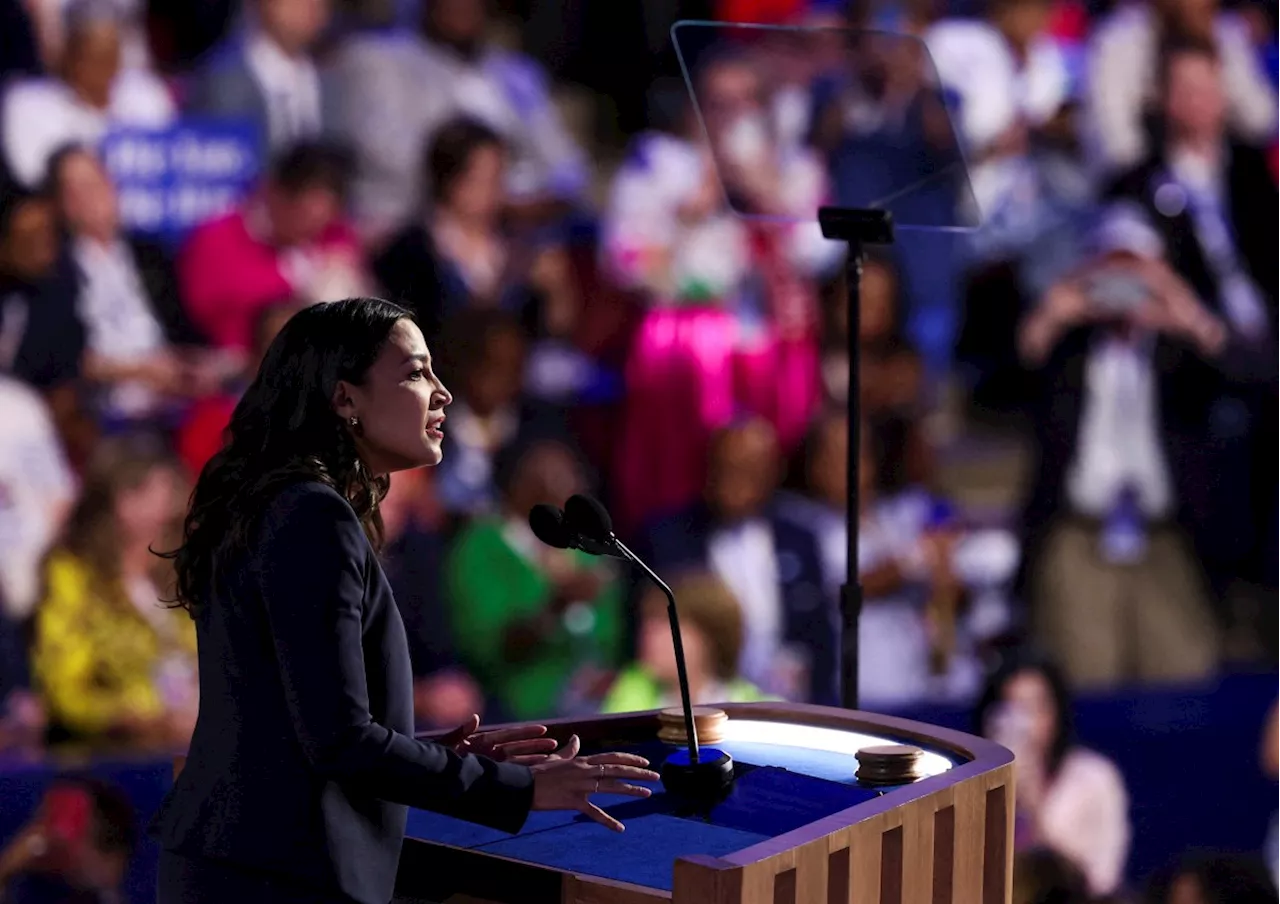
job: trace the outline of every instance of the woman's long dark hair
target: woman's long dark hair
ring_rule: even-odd
[[[244,548],[266,504],[283,485],[300,481],[319,481],[335,489],[350,502],[376,549],[381,543],[382,526],[377,506],[389,487],[388,478],[372,475],[360,460],[347,427],[333,409],[332,399],[339,380],[361,385],[397,321],[412,318],[407,310],[381,299],[358,298],[312,305],[291,317],[268,348],[254,380],[233,411],[224,446],[203,468],[193,493],[180,548],[163,555],[174,560],[177,593],[170,603],[195,615],[212,590],[218,561],[229,551]]]

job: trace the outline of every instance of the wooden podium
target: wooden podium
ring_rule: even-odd
[[[856,785],[854,752],[861,747],[887,743],[912,744],[926,751],[933,773],[910,784],[880,789],[880,795],[788,832],[715,857],[693,851],[674,857],[665,887],[619,880],[607,849],[594,859],[579,850],[562,850],[545,833],[538,856],[512,854],[512,841],[484,844],[452,837],[449,824],[432,823],[429,833],[416,832],[413,818],[402,853],[397,895],[409,900],[518,904],[659,904],[1008,904],[1011,897],[1013,810],[1012,753],[981,738],[905,720],[833,708],[768,703],[720,706],[729,716],[724,743],[717,743],[738,761],[778,767]],[[585,750],[619,749],[653,742],[658,730],[657,712],[547,722],[551,736],[562,741],[578,733]],[[576,854],[586,864],[567,868],[545,862]],[[564,836],[566,848],[591,828],[580,823]],[[599,842],[625,846],[626,833]],[[649,864],[665,874],[664,864]]]

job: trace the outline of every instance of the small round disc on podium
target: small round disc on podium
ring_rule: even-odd
[[[891,785],[908,784],[924,777],[923,766],[924,751],[920,748],[908,745],[874,745],[859,749],[856,755],[859,766],[855,777],[862,783],[872,785]]]
[[[724,726],[727,721],[727,715],[723,710],[712,707],[697,706],[692,709],[699,744],[712,744],[720,742],[724,736]],[[659,712],[659,741],[675,746],[687,745],[687,734],[685,726],[683,708],[672,708]]]

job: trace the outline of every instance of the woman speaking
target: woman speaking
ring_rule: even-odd
[[[294,315],[277,336],[231,419],[227,444],[205,467],[195,488],[181,546],[173,553],[178,579],[176,604],[188,609],[197,624],[200,708],[186,764],[151,828],[162,847],[158,904],[301,904],[385,904],[391,898],[409,805],[516,832],[531,810],[577,809],[616,830],[622,826],[587,800],[595,791],[644,797],[649,790],[627,780],[657,780],[641,757],[616,753],[579,757],[576,737],[558,752],[542,727],[476,734],[477,718],[437,744],[413,739],[412,672],[404,627],[376,555],[381,525],[378,508],[393,472],[439,463],[448,392],[434,373],[422,333],[406,310],[378,299],[355,299],[317,305]]]

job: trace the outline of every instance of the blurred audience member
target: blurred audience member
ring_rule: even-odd
[[[1024,174],[1017,162],[1027,156],[1034,132],[1051,124],[1069,99],[1069,77],[1062,51],[1047,31],[1052,8],[1051,0],[997,0],[986,5],[986,19],[946,18],[933,25],[924,37],[942,82],[958,97],[957,127],[966,144],[969,175],[975,197],[986,219],[1003,207],[1017,202],[1016,191]]]
[[[484,715],[483,690],[461,666],[454,645],[443,598],[441,574],[444,555],[443,515],[426,470],[398,472],[379,507],[384,527],[383,566],[405,624],[415,679],[415,712],[418,723],[425,729],[454,728],[474,714]]]
[[[1020,344],[1025,362],[1040,373],[1041,393],[1033,417],[1039,461],[1024,518],[1025,565],[1036,632],[1078,687],[1108,686],[1129,680],[1170,681],[1203,678],[1217,667],[1218,643],[1203,575],[1187,537],[1197,538],[1196,500],[1217,483],[1202,450],[1211,445],[1212,399],[1224,372],[1250,367],[1249,360],[1229,354],[1231,330],[1163,261],[1164,243],[1141,213],[1119,207],[1110,212],[1095,235],[1097,262],[1053,288],[1021,327]]]
[[[605,269],[619,286],[642,292],[648,305],[627,365],[623,421],[616,462],[619,521],[626,529],[693,500],[703,480],[708,437],[743,410],[771,419],[788,451],[799,442],[822,393],[818,373],[816,276],[835,267],[841,247],[824,239],[813,217],[827,190],[820,162],[807,151],[779,146],[765,108],[770,98],[748,58],[721,55],[698,72],[699,102],[707,118],[715,159],[705,150],[692,109],[687,109],[677,134],[650,133],[638,138],[614,181],[601,227]],[[725,190],[736,207],[775,221],[739,217],[726,204]],[[785,226],[775,220],[792,216],[806,222]]]
[[[609,674],[617,667],[623,638],[620,584],[606,562],[575,551],[550,548],[535,537],[528,524],[529,509],[542,502],[561,506],[568,497],[586,489],[583,469],[569,450],[555,442],[539,441],[525,447],[507,449],[496,472],[502,507],[495,514],[478,518],[462,530],[445,560],[446,598],[457,650],[494,699],[504,717],[521,720],[597,708]]]
[[[223,447],[226,429],[239,399],[256,375],[261,361],[271,343],[284,324],[301,306],[288,302],[280,302],[263,307],[258,311],[254,326],[252,348],[241,372],[228,379],[217,393],[197,400],[188,410],[175,436],[175,450],[192,480],[196,479],[210,458]]]
[[[246,5],[250,19],[247,31],[196,71],[186,99],[187,110],[198,115],[248,121],[257,127],[265,158],[300,141],[316,138],[332,121],[332,87],[318,70],[311,52],[330,19],[330,0],[251,0]]]
[[[1212,44],[1222,62],[1226,116],[1234,131],[1246,140],[1269,144],[1276,140],[1277,116],[1277,94],[1252,47],[1246,25],[1232,14],[1221,12],[1218,0],[1152,0],[1148,3],[1121,5],[1094,29],[1087,60],[1085,107],[1090,153],[1098,170],[1115,172],[1137,164],[1152,150],[1149,113],[1158,106],[1161,93],[1161,45],[1171,40],[1192,39]]]
[[[370,235],[389,235],[404,224],[424,196],[420,167],[422,150],[442,124],[459,114],[479,119],[503,137],[512,157],[501,188],[507,201],[528,214],[543,213],[563,202],[577,202],[588,186],[586,159],[567,131],[549,95],[546,75],[537,62],[494,46],[488,41],[486,0],[438,0],[423,5],[421,36],[375,34],[355,37],[338,51],[334,66],[340,89],[339,113],[342,132],[357,149],[360,166],[354,197],[361,227]]]
[[[79,278],[77,312],[87,337],[82,376],[104,390],[99,412],[110,422],[144,421],[162,415],[165,404],[179,398],[197,397],[213,390],[225,366],[220,360],[197,349],[178,350],[168,339],[160,315],[162,305],[177,305],[176,283],[161,288],[162,296],[152,299],[132,244],[122,232],[115,189],[94,151],[73,145],[54,154],[49,167],[49,188],[70,241],[70,250]]]
[[[775,502],[782,467],[776,434],[767,421],[753,417],[731,425],[713,435],[703,499],[689,508],[660,520],[648,533],[650,563],[657,571],[707,570],[723,580],[742,606],[745,634],[738,668],[741,676],[767,692],[791,700],[834,705],[838,699],[838,625],[836,604],[824,587],[821,552],[812,530],[783,517]]]
[[[948,514],[936,513],[933,501],[910,493],[884,495],[876,437],[864,426],[859,467],[860,487],[859,573],[864,595],[859,634],[859,701],[870,707],[904,706],[928,700],[971,699],[978,688],[980,673],[971,640],[964,628],[962,605],[968,596],[959,548],[963,536]],[[848,426],[845,414],[835,411],[817,419],[805,447],[801,497],[786,495],[779,508],[785,519],[814,533],[822,551],[824,585],[830,598],[837,598],[847,577]]]
[[[515,442],[537,435],[567,439],[559,416],[553,409],[524,397],[522,389],[528,342],[517,319],[505,312],[486,308],[463,311],[448,323],[435,347],[439,349],[438,372],[456,394],[448,413],[444,459],[433,475],[441,503],[451,515],[460,516],[492,512],[497,506],[494,469],[497,453]]]
[[[59,533],[76,497],[77,479],[68,462],[46,403],[34,389],[11,377],[0,374],[0,410],[3,414],[4,428],[0,435],[0,599],[7,617],[24,622],[39,598],[42,560]]]
[[[121,904],[125,903],[124,878],[138,841],[137,817],[126,791],[95,776],[67,776],[56,779],[41,800],[34,816],[0,852],[0,899],[7,904]]]
[[[357,238],[344,223],[342,206],[348,173],[347,155],[327,145],[306,143],[293,146],[275,158],[262,187],[242,208],[199,226],[188,239],[178,263],[183,297],[191,317],[216,347],[245,352],[252,342],[253,325],[259,309],[289,297],[308,303],[361,295],[368,286]]]
[[[529,320],[535,294],[562,308],[577,303],[572,295],[551,290],[561,288],[554,266],[567,267],[564,249],[557,245],[533,247],[503,232],[503,179],[508,166],[508,150],[499,134],[477,120],[460,118],[447,121],[430,139],[424,161],[424,180],[431,200],[426,214],[400,231],[374,263],[374,273],[386,293],[415,312],[428,336],[434,334],[446,319],[467,307],[498,307]],[[548,310],[557,332],[563,334],[571,326],[576,310]]]
[[[1113,894],[1121,884],[1131,839],[1127,794],[1123,778],[1110,760],[1078,745],[1074,737],[1071,705],[1065,683],[1055,667],[1030,655],[1012,655],[995,670],[977,703],[973,730],[1014,752],[1016,788],[1015,845],[1020,850],[1046,847],[1065,857],[1083,872],[1093,895]]]
[[[59,76],[16,81],[5,91],[0,125],[6,162],[12,175],[28,188],[44,180],[48,161],[55,151],[69,143],[97,144],[112,127],[159,128],[170,124],[175,114],[174,104],[164,85],[145,68],[121,66],[122,43],[128,16],[113,0],[73,0],[65,5],[66,27],[65,50],[61,57]]]
[[[1210,42],[1186,41],[1168,46],[1160,65],[1161,140],[1137,167],[1121,177],[1110,194],[1138,203],[1167,248],[1169,264],[1225,328],[1224,344],[1199,365],[1187,364],[1185,369],[1197,375],[1194,387],[1190,375],[1177,392],[1181,408],[1199,419],[1197,441],[1180,454],[1197,476],[1179,487],[1197,551],[1219,599],[1231,594],[1236,583],[1246,582],[1275,590],[1277,578],[1276,520],[1277,375],[1275,250],[1280,241],[1276,222],[1265,210],[1280,202],[1261,150],[1233,139],[1226,133],[1228,64]],[[1153,310],[1159,316],[1153,326],[1160,336],[1176,341],[1185,330],[1174,307]]]
[[[719,578],[707,573],[690,573],[671,583],[679,608],[681,632],[691,701],[696,704],[756,702],[770,698],[739,674],[739,664],[745,631],[742,609],[732,591]],[[680,705],[678,678],[666,596],[655,588],[649,588],[641,599],[636,661],[621,670],[601,705],[603,713],[644,711]]]
[[[76,312],[76,285],[72,268],[60,252],[54,207],[45,196],[0,185],[0,372],[12,376],[44,393],[59,433],[74,464],[81,465],[96,437],[96,427],[85,415],[78,396],[77,386],[85,342],[83,327]]]
[[[1012,904],[1097,904],[1089,893],[1088,885],[1083,874],[1071,861],[1048,848],[1031,848],[1017,853],[1014,859]]]
[[[896,270],[887,257],[869,257],[864,266],[860,300],[859,342],[861,406],[860,413],[874,431],[882,451],[878,478],[886,488],[897,490],[909,486],[928,486],[933,483],[932,451],[922,428],[926,412],[924,364],[918,351],[904,333],[900,286]],[[846,380],[838,401],[842,405],[847,394],[847,350],[842,366]]]
[[[1155,875],[1149,883],[1145,897],[1145,904],[1276,904],[1277,891],[1261,863],[1255,858],[1226,854],[1193,853],[1184,856],[1178,864]]]
[[[96,454],[61,541],[47,557],[44,595],[35,612],[33,664],[34,679],[48,706],[54,728],[73,736],[145,745],[177,745],[187,742],[194,723],[197,699],[194,626],[185,613],[166,608],[160,600],[171,592],[171,564],[150,551],[171,549],[183,513],[185,483],[176,463],[156,445],[140,439],[104,440]]]

